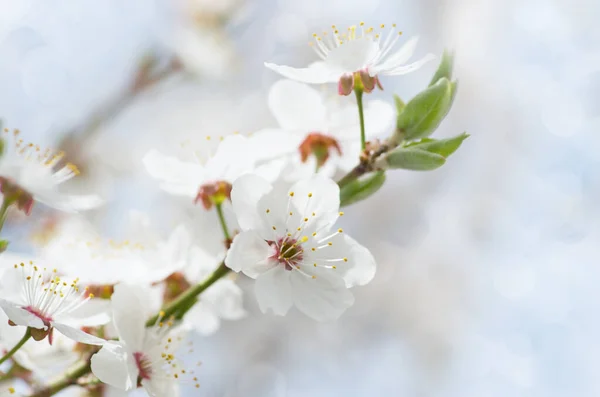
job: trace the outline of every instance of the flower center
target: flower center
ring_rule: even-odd
[[[152,367],[150,359],[142,352],[134,352],[133,355],[136,365],[139,371],[139,378],[149,380],[152,374]]]
[[[302,162],[306,162],[308,158],[311,154],[314,155],[317,160],[317,165],[320,169],[329,158],[331,151],[335,150],[341,157],[342,153],[339,143],[335,138],[317,132],[313,132],[308,134],[304,141],[300,144],[299,149]]]
[[[232,186],[228,182],[222,181],[218,181],[205,184],[200,187],[194,202],[197,203],[201,201],[205,209],[208,210],[214,205],[218,205],[223,203],[226,199],[230,199],[230,197]]]
[[[33,314],[42,320],[45,326],[50,327],[50,324],[53,319],[49,316],[45,315],[42,313],[37,309],[31,306],[28,306],[23,308],[25,310]]]
[[[280,238],[277,242],[271,241],[269,243],[274,249],[274,251],[270,258],[277,261],[289,271],[293,270],[293,267],[302,261],[304,251],[301,244],[296,239],[290,238]]]

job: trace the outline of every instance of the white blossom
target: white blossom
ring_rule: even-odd
[[[319,166],[319,173],[332,178],[338,170],[346,172],[352,169],[358,162],[361,151],[359,116],[354,103],[340,103],[339,97],[327,97],[308,85],[294,81],[285,79],[277,82],[271,87],[268,98],[269,108],[281,127],[262,130],[255,133],[250,139],[256,151],[264,151],[263,160],[285,158],[289,161],[289,168],[281,175],[285,179],[293,182],[304,177],[310,177]],[[365,103],[365,121],[368,126],[366,139],[371,140],[390,132],[395,116],[394,108],[384,101],[370,100]]]
[[[15,264],[13,269],[17,276],[11,284],[11,287],[20,290],[20,294],[11,296],[11,300],[0,298],[0,306],[13,324],[29,327],[38,331],[32,331],[34,338],[41,339],[48,336],[50,344],[52,344],[53,329],[78,342],[97,345],[103,345],[104,340],[88,334],[73,326],[74,322],[80,325],[97,325],[98,320],[92,320],[90,324],[77,317],[81,315],[80,309],[94,296],[79,288],[78,279],[68,281],[58,276],[56,269],[49,271],[30,262],[26,263]]]
[[[311,317],[323,321],[337,318],[355,301],[348,287],[366,284],[374,277],[375,261],[369,251],[344,233],[332,227],[339,216],[339,188],[332,180],[318,176],[297,182],[289,189],[274,187],[265,180],[255,175],[246,175],[238,179],[234,184],[232,192],[232,204],[242,231],[234,240],[225,260],[226,265],[236,272],[242,271],[248,276],[255,279],[255,293],[262,312],[271,310],[278,315],[285,315],[292,305]]]
[[[394,23],[388,34],[383,33],[384,25],[379,26],[383,31],[377,31],[373,28],[366,28],[362,22],[357,26],[351,26],[345,31],[340,31],[334,25],[330,34],[313,34],[314,39],[313,48],[322,61],[316,62],[306,68],[297,68],[265,62],[265,66],[288,78],[306,83],[315,84],[338,82],[339,94],[348,95],[354,87],[355,72],[359,75],[362,81],[365,91],[370,92],[376,85],[380,85],[377,75],[402,75],[416,70],[435,57],[431,53],[411,64],[405,64],[412,56],[415,50],[418,39],[416,37],[409,40],[398,50],[389,56],[403,32],[398,32]]]
[[[178,381],[183,380],[197,382],[192,370],[186,370],[177,356],[177,351],[181,344],[182,335],[171,320],[160,317],[155,325],[149,328],[145,326],[151,308],[148,305],[148,290],[140,286],[124,284],[117,285],[111,299],[113,310],[113,323],[119,338],[118,342],[107,342],[98,353],[91,357],[91,371],[103,382],[114,387],[127,391],[136,388],[140,378],[141,384],[150,396],[168,397],[178,395]],[[198,383],[194,384],[199,387]]]
[[[79,174],[77,167],[70,162],[56,170],[56,165],[64,158],[64,153],[41,148],[33,143],[27,143],[20,139],[19,131],[15,129],[12,133],[5,129],[3,151],[0,157],[0,190],[6,199],[13,200],[20,209],[29,214],[35,201],[40,202],[58,210],[69,212],[92,209],[102,204],[102,200],[97,195],[68,195],[60,192],[58,186]]]

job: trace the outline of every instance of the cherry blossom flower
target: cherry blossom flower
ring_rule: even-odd
[[[19,138],[20,134],[17,129],[11,133],[5,128],[4,133],[4,150],[0,158],[0,192],[4,195],[4,199],[14,202],[18,208],[29,214],[35,201],[40,202],[56,209],[67,212],[75,212],[94,208],[102,204],[102,200],[97,195],[67,195],[60,192],[58,186],[79,174],[77,167],[70,162],[55,171],[57,165],[62,159],[65,153],[41,149],[38,145],[27,143]]]
[[[350,95],[358,78],[365,92],[370,92],[377,86],[381,87],[378,75],[403,75],[416,70],[429,61],[435,58],[431,53],[414,63],[405,64],[413,55],[418,40],[416,37],[409,40],[399,49],[391,55],[390,54],[403,32],[398,32],[394,23],[388,34],[383,34],[384,24],[380,25],[382,32],[377,31],[373,28],[366,28],[362,21],[359,26],[350,26],[346,32],[340,32],[336,26],[332,26],[331,34],[325,33],[321,36],[313,33],[314,41],[311,45],[322,61],[314,63],[306,68],[297,68],[265,62],[265,66],[290,79],[312,84],[319,84],[333,82],[338,83],[338,92],[342,95]]]
[[[91,371],[104,383],[122,390],[132,390],[138,386],[138,380],[150,396],[171,396],[178,395],[178,381],[185,380],[192,382],[199,386],[193,372],[185,369],[176,355],[176,351],[180,348],[182,335],[171,320],[159,318],[153,327],[146,328],[145,324],[150,312],[147,298],[149,291],[143,287],[125,284],[115,285],[115,290],[111,300],[113,309],[113,322],[119,338],[118,342],[107,342],[98,353],[91,357]]]
[[[212,207],[213,203],[220,203],[229,197],[232,182],[238,177],[244,173],[252,170],[255,162],[255,156],[248,148],[247,138],[241,135],[230,135],[223,139],[214,155],[205,162],[199,158],[195,161],[182,161],[175,157],[167,156],[156,150],[151,150],[144,156],[143,161],[147,170],[152,177],[161,181],[161,188],[171,194],[190,197],[203,204],[206,209]]]
[[[283,173],[285,179],[294,182],[299,179],[312,176],[316,169],[327,177],[333,177],[338,170],[348,172],[358,163],[361,149],[359,120],[355,104],[341,104],[338,97],[327,98],[312,87],[295,81],[283,79],[277,82],[270,89],[268,101],[272,113],[279,123],[280,128],[258,131],[250,139],[256,151],[265,150],[264,160],[286,158],[289,162],[289,170]],[[395,113],[391,104],[378,100],[367,101],[364,112],[368,129],[367,139],[371,140],[390,132],[395,118]]]
[[[308,316],[321,321],[336,319],[353,303],[354,299],[349,287],[366,284],[373,278],[376,264],[370,252],[339,229],[331,229],[339,216],[339,188],[332,180],[319,176],[297,182],[289,189],[274,187],[265,180],[255,175],[247,175],[240,178],[234,183],[232,193],[232,204],[242,231],[234,240],[225,260],[226,265],[236,272],[242,272],[255,280],[255,291],[257,300],[262,311],[272,310],[276,315],[285,315],[293,304]]]
[[[217,281],[199,296],[199,300],[186,314],[183,319],[185,323],[203,335],[210,335],[218,330],[222,320],[238,320],[246,316],[246,312],[243,307],[243,294],[241,289],[231,277],[226,277]],[[184,271],[187,280],[194,283],[200,282],[206,279],[215,269],[218,265],[219,259],[207,254],[206,252],[198,247],[193,247],[191,253],[190,264]]]
[[[14,264],[14,270],[19,275],[15,282],[10,284],[14,287],[18,287],[22,293],[18,296],[13,296],[11,300],[0,298],[0,307],[6,314],[11,322],[16,325],[30,327],[34,339],[40,340],[48,336],[49,344],[53,343],[53,330],[55,329],[67,337],[81,343],[97,345],[103,345],[104,340],[88,334],[71,325],[81,319],[76,319],[78,310],[94,296],[79,288],[78,279],[67,281],[58,276],[55,268],[51,273],[31,262]],[[89,325],[97,325],[96,322]]]
[[[163,280],[169,275],[182,269],[188,262],[189,250],[191,246],[191,236],[185,226],[179,224],[165,240],[154,233],[147,217],[132,214],[130,221],[131,239],[115,241],[103,238],[89,225],[67,226],[65,230],[47,244],[41,254],[44,260],[62,263],[61,269],[66,275],[78,274],[80,282],[85,285],[111,285],[125,281],[142,284],[149,284]],[[72,232],[78,230],[77,234]]]

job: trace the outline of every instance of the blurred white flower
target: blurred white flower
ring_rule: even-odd
[[[57,186],[76,176],[79,172],[75,165],[68,163],[57,171],[53,170],[65,154],[61,152],[55,153],[48,149],[44,150],[32,143],[27,143],[20,139],[18,129],[11,132],[4,130],[3,150],[0,160],[0,191],[4,195],[4,199],[12,201],[27,214],[29,214],[35,201],[40,202],[58,210],[69,212],[92,209],[102,204],[102,200],[97,195],[67,195],[60,192]]]
[[[156,150],[152,150],[145,155],[143,159],[144,165],[151,176],[161,181],[161,188],[171,194],[186,196],[202,202],[205,208],[209,209],[215,201],[219,203],[229,197],[232,182],[241,175],[252,170],[254,166],[256,156],[248,147],[248,142],[246,137],[239,135],[232,135],[224,138],[214,154],[203,165],[200,159],[195,162],[186,162],[163,154]]]
[[[360,78],[365,91],[370,92],[377,86],[381,86],[377,75],[400,75],[409,73],[416,70],[435,57],[431,53],[411,64],[405,64],[412,56],[415,50],[418,38],[412,38],[393,54],[388,56],[403,33],[397,32],[395,23],[384,39],[384,33],[376,32],[373,27],[365,29],[364,23],[360,22],[360,27],[350,26],[346,32],[339,32],[336,27],[332,25],[332,33],[321,36],[313,34],[315,42],[311,44],[316,53],[323,61],[316,62],[306,68],[297,68],[265,62],[265,66],[288,78],[307,83],[318,84],[333,82],[338,82],[338,91],[340,95],[349,95],[353,90],[356,78]],[[380,28],[385,29],[383,23]]]
[[[50,345],[53,341],[53,330],[55,329],[67,337],[81,343],[99,345],[104,344],[104,340],[88,334],[71,325],[75,322],[82,322],[80,318],[76,319],[78,310],[94,296],[80,290],[77,279],[67,282],[56,275],[57,271],[47,272],[46,269],[29,262],[14,265],[14,270],[19,275],[10,287],[19,289],[22,293],[10,300],[0,298],[0,306],[13,324],[32,328],[31,332],[34,339],[39,340],[44,339],[47,335]]]
[[[238,320],[246,316],[246,312],[243,307],[243,292],[233,279],[229,278],[221,278],[212,285],[204,292],[199,296],[199,300],[186,314],[183,319],[185,323],[189,325],[203,335],[208,335],[217,331],[220,327],[221,319],[230,320]],[[217,258],[214,258],[198,247],[194,247],[191,253],[190,264],[184,271],[187,281],[195,283],[200,282],[206,279],[215,269],[218,264]]]
[[[270,185],[266,180],[254,175],[246,175],[238,179],[233,185],[232,196],[233,207],[242,231],[234,240],[225,260],[226,265],[236,272],[242,271],[248,276],[256,279],[255,292],[261,310],[265,312],[270,308],[276,315],[285,315],[293,304],[307,315],[321,321],[337,319],[355,301],[349,287],[366,284],[374,277],[376,263],[368,250],[343,233],[342,229],[330,230],[339,216],[339,188],[332,180],[318,176],[295,183],[289,190]]]
[[[119,282],[126,282],[142,284],[149,284],[163,280],[171,274],[180,270],[188,263],[189,251],[191,247],[191,237],[186,227],[182,225],[175,228],[167,239],[161,239],[154,231],[145,215],[131,216],[129,228],[131,235],[131,240],[116,241],[102,239],[90,224],[87,228],[81,228],[77,234],[72,233],[73,228],[66,228],[65,232],[49,242],[43,250],[41,254],[44,260],[56,262],[60,261],[62,265],[61,270],[68,275],[78,273],[81,284],[94,285],[113,285]]]
[[[149,290],[135,285],[118,284],[112,296],[113,321],[119,338],[119,342],[107,342],[98,353],[91,358],[91,370],[102,382],[122,390],[130,390],[137,387],[139,379],[150,396],[173,396],[178,395],[178,380],[187,380],[197,382],[192,371],[187,371],[174,354],[181,345],[182,333],[174,327],[172,321],[160,318],[155,326],[146,329],[145,323],[150,312],[148,302]]]
[[[337,97],[327,98],[312,87],[292,80],[280,80],[271,87],[268,100],[269,106],[273,115],[280,125],[281,129],[267,129],[254,133],[249,140],[256,146],[255,151],[263,151],[265,159],[285,157],[293,163],[292,171],[285,173],[286,179],[292,181],[311,176],[317,168],[324,176],[333,177],[337,169],[347,172],[358,164],[361,149],[359,120],[356,104],[340,104]],[[389,132],[395,118],[394,108],[383,100],[366,101],[364,112],[368,141]]]

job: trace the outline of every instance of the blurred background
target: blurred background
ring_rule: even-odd
[[[121,233],[123,216],[133,209],[147,211],[156,222],[166,227],[191,217],[211,229],[216,219],[188,202],[163,193],[145,171],[140,159],[150,147],[177,148],[187,140],[210,147],[209,138],[276,125],[266,105],[268,87],[280,77],[263,67],[264,60],[299,66],[316,59],[307,44],[313,32],[335,25],[397,23],[407,37],[420,35],[417,57],[448,48],[456,50],[455,75],[461,84],[454,106],[435,137],[449,137],[465,131],[472,135],[442,169],[426,173],[395,171],[379,194],[346,210],[345,228],[376,255],[379,267],[373,283],[355,290],[356,304],[337,323],[319,324],[294,311],[283,319],[258,312],[250,283],[241,280],[250,317],[236,322],[226,322],[214,336],[195,340],[202,364],[200,392],[188,390],[183,395],[242,397],[399,396],[489,397],[562,396],[600,396],[599,294],[600,198],[600,44],[600,2],[593,0],[326,0],[54,0],[1,0],[0,7],[0,116],[8,128],[19,128],[24,136],[45,146],[62,147],[83,173],[68,186],[74,191],[96,191],[108,199],[106,207],[84,215],[112,236]],[[432,62],[411,75],[386,79],[377,97],[391,102],[393,92],[408,100],[426,86],[437,65]],[[31,236],[43,224],[15,216],[6,227],[15,250],[28,251]],[[57,214],[36,205],[33,216],[49,224]]]

